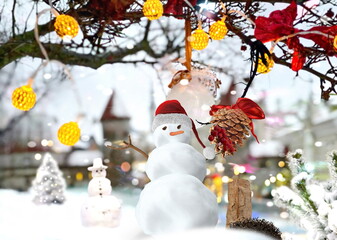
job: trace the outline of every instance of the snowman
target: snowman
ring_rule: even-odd
[[[146,172],[151,181],[144,189],[141,193],[136,209],[136,216],[140,226],[146,234],[157,235],[165,233],[182,231],[193,228],[215,226],[218,220],[218,207],[216,197],[202,182],[206,174],[206,169],[205,158],[214,158],[214,151],[210,151],[201,141],[196,130],[194,123],[187,115],[184,109],[177,100],[170,100],[164,102],[157,108],[152,128],[154,131],[154,142],[156,147],[150,154],[146,166]],[[204,149],[204,156],[195,149],[189,143],[193,133],[201,145]]]
[[[106,172],[107,166],[103,165],[102,160],[100,159],[94,159],[93,166],[87,168],[92,172],[93,179],[89,182],[88,189],[89,198],[85,200],[84,204],[82,206],[81,210],[81,214],[82,224],[85,226],[93,226],[114,227],[118,226],[120,221],[121,201],[114,196],[110,195],[112,190],[110,183],[110,180],[106,178]]]
[[[110,180],[106,178],[106,172],[107,166],[106,166],[102,164],[102,160],[100,158],[96,158],[93,162],[93,166],[89,167],[88,166],[88,170],[92,172],[92,180],[89,182],[88,189],[89,196],[99,196],[103,197],[103,195],[110,195],[112,190]]]

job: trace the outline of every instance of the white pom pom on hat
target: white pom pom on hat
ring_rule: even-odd
[[[215,152],[213,148],[209,147],[205,147],[203,150],[203,155],[204,155],[206,159],[214,159],[215,157]]]
[[[212,159],[216,156],[215,155],[214,149],[210,148],[211,147],[206,147],[200,139],[194,123],[192,119],[188,117],[188,116],[185,110],[181,105],[179,101],[175,100],[167,100],[159,105],[155,113],[155,117],[153,121],[152,128],[154,130],[159,126],[166,123],[178,123],[185,124],[190,127],[191,127],[195,136],[200,144],[204,149],[203,150],[203,155],[208,159]]]

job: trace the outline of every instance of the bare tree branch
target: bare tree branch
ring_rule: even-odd
[[[337,81],[332,78],[317,71],[311,68],[304,66],[302,69],[316,76],[321,79],[324,79],[332,83],[336,84],[337,82]],[[273,53],[273,58],[275,63],[285,66],[286,66],[290,68],[291,67],[291,63],[285,61],[279,58],[277,58]]]
[[[142,51],[146,52],[150,56],[154,58],[160,58],[169,53],[179,52],[182,46],[175,46],[170,49],[166,49],[160,52],[157,52],[153,50],[150,43],[147,38],[149,30],[145,31],[143,39],[136,44],[131,49],[127,48],[118,48],[118,50],[106,52],[102,54],[83,54],[67,49],[62,44],[55,44],[47,43],[43,44],[47,51],[50,58],[59,60],[66,64],[84,66],[90,67],[96,69],[105,64],[110,63],[123,63],[126,56],[130,56]],[[28,31],[11,39],[6,43],[0,46],[0,69],[15,60],[25,56],[37,57],[38,58],[44,58],[37,44],[33,39],[33,31]],[[48,25],[50,24],[40,25],[39,28],[42,35],[49,31]],[[124,61],[127,63],[136,63],[141,61]]]
[[[124,141],[117,141],[117,146],[111,146],[107,145],[106,147],[107,147],[114,150],[124,150],[129,148],[133,149],[141,154],[147,159],[148,159],[148,154],[143,151],[139,148],[133,145],[131,139],[130,134],[128,137],[128,142]]]

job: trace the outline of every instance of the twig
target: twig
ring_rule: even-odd
[[[13,1],[12,14],[12,36],[14,39],[15,35],[15,29],[16,25],[15,18],[15,8],[17,3],[16,0]]]
[[[133,149],[141,154],[147,159],[149,158],[148,154],[143,151],[139,148],[133,145],[131,139],[130,134],[128,137],[129,141],[128,142],[124,141],[121,142],[124,144],[117,147],[113,146],[105,146],[107,147],[114,150],[124,150],[128,148],[129,148]]]

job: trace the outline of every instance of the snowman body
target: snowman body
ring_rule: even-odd
[[[151,180],[145,187],[141,194],[136,209],[136,216],[139,224],[146,234],[157,235],[173,232],[182,231],[193,228],[215,226],[218,220],[218,207],[215,195],[206,187],[201,183],[206,174],[206,166],[205,159],[201,154],[188,144],[191,136],[191,128],[188,124],[171,123],[159,125],[154,131],[154,140],[156,147],[150,154],[146,167],[146,172]]]
[[[88,187],[88,193],[90,197],[98,196],[109,195],[111,194],[112,189],[110,180],[104,177],[95,177],[89,182]]]
[[[201,181],[193,176],[186,174],[177,174],[173,173],[159,178],[149,183],[141,193],[140,198],[136,210],[136,216],[140,226],[146,234],[153,235],[157,235],[174,232],[178,232],[194,228],[207,227],[216,226],[218,219],[218,209],[215,195],[209,191],[209,189],[204,186]]]
[[[99,160],[96,168],[93,167],[88,169],[92,172],[92,180],[89,182],[88,189],[89,198],[85,200],[82,206],[81,210],[81,214],[82,224],[87,227],[92,226],[114,227],[118,226],[120,221],[121,207],[121,201],[115,197],[110,195],[112,190],[110,180],[106,178],[106,166],[102,165],[101,159]]]
[[[149,156],[146,166],[146,172],[148,176],[152,181],[157,179],[163,176],[174,173],[178,173],[191,175],[197,178],[201,181],[205,178],[206,172],[205,159],[203,155],[201,154],[190,145],[185,143],[177,142],[171,142],[156,148],[153,150]]]

